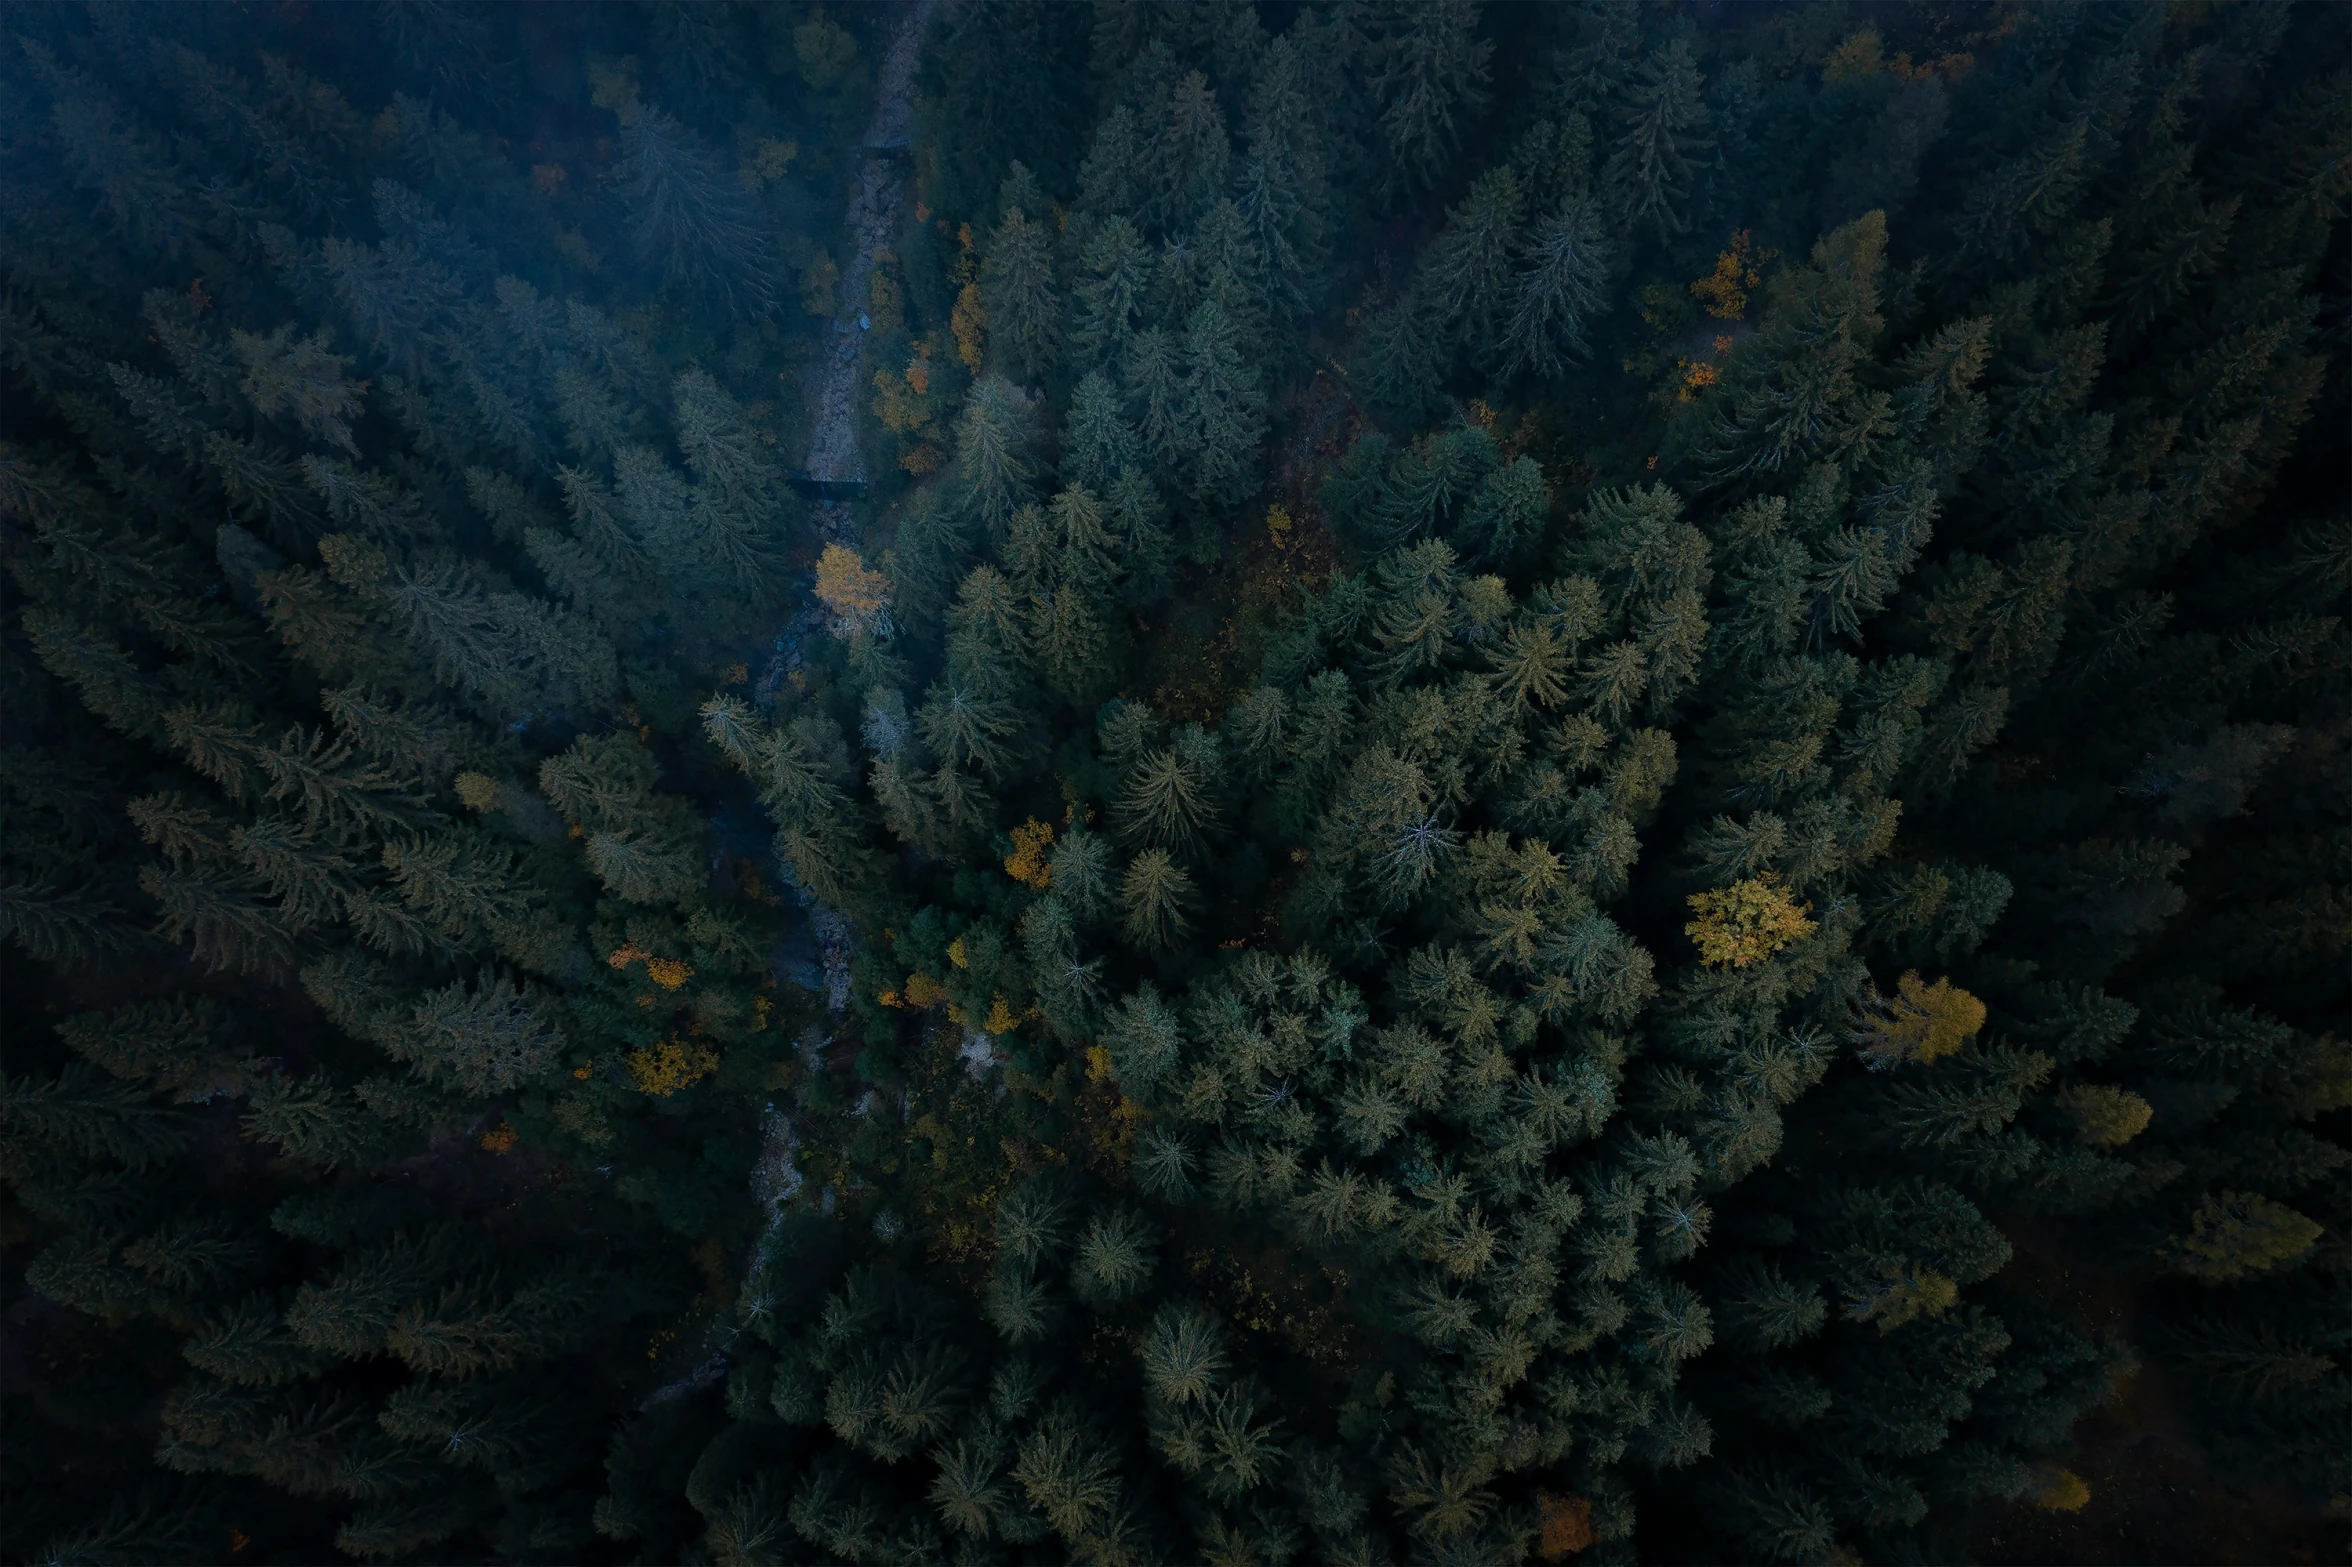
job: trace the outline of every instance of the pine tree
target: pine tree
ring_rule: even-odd
[[[1108,495],[1123,473],[1139,466],[1142,456],[1137,438],[1126,422],[1116,389],[1104,374],[1094,371],[1081,379],[1074,390],[1062,440],[1061,475],[1065,482],[1099,497]]]
[[[1243,124],[1244,160],[1236,176],[1236,201],[1267,272],[1270,295],[1280,312],[1291,315],[1313,306],[1321,295],[1328,265],[1329,210],[1332,200],[1328,130],[1313,106],[1312,68],[1295,36],[1287,34],[1270,43],[1253,81]]]
[[[1493,42],[1476,37],[1481,15],[1475,0],[1447,0],[1435,5],[1389,5],[1370,8],[1369,85],[1378,109],[1378,127],[1389,154],[1383,170],[1384,183],[1410,190],[1428,188],[1459,143],[1465,124],[1486,107]]]
[[[781,476],[759,446],[759,439],[738,404],[707,373],[692,371],[680,376],[673,389],[678,445],[697,481],[687,513],[688,541],[696,558],[737,591],[758,593],[768,585],[774,571],[775,499],[782,489]]]
[[[1351,378],[1382,414],[1403,424],[1419,423],[1436,407],[1442,391],[1444,360],[1441,346],[1446,338],[1435,304],[1419,287],[1409,286],[1404,293],[1369,316],[1350,362]]]
[[[339,583],[371,598],[433,663],[443,679],[502,713],[601,701],[617,683],[613,651],[594,631],[567,620],[540,600],[496,587],[481,567],[449,556],[406,564],[345,535],[322,542],[322,554]]]
[[[1179,345],[1161,328],[1149,327],[1135,334],[1122,373],[1135,426],[1143,447],[1163,477],[1177,472],[1183,458],[1185,395]]]
[[[348,421],[359,413],[365,382],[353,384],[346,375],[353,361],[330,352],[324,332],[296,342],[290,323],[265,337],[232,330],[229,343],[247,367],[241,390],[257,410],[266,416],[287,415],[308,435],[357,457]]]
[[[1265,396],[1260,379],[1242,351],[1237,325],[1213,297],[1196,306],[1186,324],[1183,341],[1183,383],[1175,439],[1187,460],[1196,494],[1231,502],[1247,490],[1251,463],[1265,430]]]
[[[192,235],[195,224],[184,195],[183,179],[164,144],[84,75],[61,64],[45,44],[28,39],[24,52],[50,96],[50,117],[60,151],[78,189],[94,194],[114,230],[150,252],[176,252]]]
[[[242,1123],[246,1131],[257,1139],[274,1144],[296,1162],[326,1171],[372,1163],[386,1151],[389,1129],[382,1120],[322,1073],[307,1079],[276,1078],[257,1089]]]
[[[449,1077],[473,1094],[484,1095],[505,1092],[532,1079],[552,1065],[563,1047],[563,1035],[551,1026],[535,999],[502,974],[471,991],[461,982],[423,995],[402,1035],[402,1052],[427,1074]]]
[[[39,881],[12,881],[0,885],[0,933],[40,960],[59,965],[84,963],[103,955],[137,947],[141,936],[123,907],[109,899]]]
[[[1801,462],[1863,454],[1886,416],[1885,393],[1868,393],[1856,384],[1856,372],[1884,324],[1877,311],[1886,232],[1884,214],[1872,213],[1817,242],[1807,268],[1788,274],[1759,333],[1735,359],[1716,399],[1699,457],[1711,475],[1740,478],[1769,476]]]
[[[1445,230],[1426,255],[1420,286],[1426,289],[1438,317],[1446,323],[1457,353],[1484,361],[1495,356],[1510,288],[1511,258],[1521,247],[1526,220],[1526,194],[1515,172],[1507,165],[1482,175],[1461,203],[1448,212]]]
[[[1539,466],[1523,456],[1497,468],[1480,481],[1452,534],[1462,550],[1464,563],[1471,567],[1506,568],[1540,536],[1549,507],[1549,495]]]
[[[1175,737],[1173,746],[1141,755],[1127,772],[1114,810],[1122,833],[1135,841],[1170,849],[1190,849],[1216,824],[1220,811],[1217,798],[1223,763],[1214,737],[1190,726]]]
[[[1702,80],[1686,38],[1677,37],[1656,48],[1621,85],[1615,115],[1619,130],[1614,149],[1600,175],[1621,224],[1628,229],[1654,224],[1662,239],[1685,229],[1688,220],[1681,210],[1689,198],[1694,156],[1711,148]]]
[[[1572,199],[1537,227],[1527,248],[1509,298],[1509,316],[1498,338],[1506,346],[1502,373],[1507,377],[1527,372],[1544,379],[1560,375],[1571,360],[1588,354],[1587,324],[1611,308],[1605,286],[1613,253],[1587,202]]]
[[[72,686],[89,708],[116,728],[134,734],[150,730],[161,716],[163,694],[114,639],[88,628],[69,614],[35,605],[20,611],[20,621],[40,661],[56,678]]]
[[[153,1168],[178,1152],[188,1134],[184,1114],[154,1103],[139,1088],[104,1080],[84,1062],[74,1062],[53,1080],[9,1080],[0,1107],[16,1134],[31,1138],[60,1154],[89,1160],[108,1159],[135,1170]]]
[[[1162,848],[1146,849],[1132,861],[1121,881],[1122,928],[1133,945],[1154,952],[1170,949],[1188,928],[1193,897],[1192,879]]]
[[[1134,106],[1122,101],[1114,105],[1097,127],[1088,154],[1079,169],[1079,208],[1109,223],[1127,223],[1142,212],[1144,198],[1137,182],[1137,171],[1143,167],[1138,119]]]
[[[1196,223],[1226,186],[1231,152],[1223,111],[1206,77],[1196,70],[1172,83],[1158,112],[1156,126],[1148,126],[1143,166],[1152,172],[1142,195],[1141,215],[1148,225],[1179,234]]]
[[[1967,254],[1999,262],[2013,256],[2021,245],[2044,239],[2071,209],[2084,172],[2090,126],[2087,119],[2079,118],[2053,129],[2040,143],[1985,174],[1970,191],[1959,227]]]
[[[1114,214],[1100,221],[1080,250],[1077,280],[1072,289],[1070,344],[1079,362],[1101,370],[1123,365],[1139,323],[1146,318],[1154,264],[1141,238],[1127,218]]]
[[[181,866],[149,866],[139,872],[139,886],[158,907],[160,932],[170,941],[186,943],[197,960],[215,971],[280,972],[291,963],[296,932],[279,906],[265,900],[265,887],[248,874]]]
[[[1003,528],[1016,508],[1034,498],[1035,467],[1028,454],[1027,403],[1022,394],[999,378],[989,378],[974,384],[957,426],[955,467],[950,483],[950,503],[960,514],[972,518],[993,532]]]
[[[1051,245],[1042,224],[1015,206],[1006,211],[991,238],[980,277],[993,343],[1010,356],[1010,364],[1021,381],[1033,384],[1043,379],[1059,360],[1061,332],[1060,310]],[[1102,308],[1111,314],[1103,329],[1115,334],[1116,301],[1105,300]],[[1097,286],[1118,287],[1115,278]]]
[[[640,261],[658,267],[666,281],[711,287],[737,312],[758,319],[774,309],[774,283],[768,267],[766,238],[756,212],[679,122],[654,108],[634,108],[621,125],[621,186],[634,223],[634,242]]]
[[[395,839],[384,846],[381,860],[404,904],[423,920],[453,940],[463,941],[496,931],[522,917],[530,902],[527,888],[516,883],[512,850],[462,828],[428,837]]]

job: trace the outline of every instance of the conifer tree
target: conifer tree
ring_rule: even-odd
[[[1132,224],[1114,209],[1087,239],[1080,253],[1078,279],[1071,291],[1070,345],[1083,362],[1112,370],[1123,364],[1139,322],[1145,318],[1152,272],[1150,255]]]
[[[1287,34],[1271,43],[1257,70],[1243,122],[1244,160],[1236,177],[1236,201],[1267,272],[1270,295],[1282,311],[1293,314],[1318,302],[1327,268],[1331,170],[1327,127],[1312,105],[1312,68],[1300,43]]]
[[[1388,153],[1383,179],[1406,189],[1426,188],[1457,146],[1466,123],[1485,107],[1493,43],[1477,37],[1481,11],[1473,0],[1450,0],[1434,6],[1394,6],[1375,8],[1368,20],[1369,85],[1378,107],[1378,127]]]
[[[1526,221],[1526,196],[1517,176],[1507,165],[1479,178],[1461,204],[1449,211],[1445,231],[1424,262],[1423,283],[1440,318],[1448,323],[1460,351],[1481,353],[1498,339],[1507,291],[1511,256],[1520,248]]]
[[[1654,225],[1662,238],[1679,231],[1688,223],[1681,210],[1690,193],[1695,156],[1711,146],[1703,86],[1688,40],[1679,36],[1655,48],[1621,84],[1615,117],[1619,130],[1612,153],[1600,173],[1621,224],[1628,229]]]
[[[992,531],[1001,530],[1019,505],[1033,498],[1034,466],[1025,449],[1028,440],[1026,402],[1012,386],[992,377],[975,385],[957,427],[955,480],[951,505]]]
[[[1122,927],[1132,943],[1151,952],[1173,947],[1188,926],[1193,893],[1192,880],[1164,849],[1143,850],[1131,863],[1121,881]]]
[[[1257,373],[1242,350],[1237,325],[1216,299],[1202,300],[1185,324],[1182,349],[1184,371],[1175,440],[1184,455],[1196,495],[1231,501],[1246,489],[1249,466],[1264,432],[1264,393]]]
[[[782,488],[781,478],[735,400],[706,373],[691,371],[679,377],[673,391],[678,444],[697,483],[686,511],[685,543],[706,569],[739,592],[759,593],[771,578],[776,499]]]
[[[1140,211],[1147,223],[1164,231],[1182,233],[1203,215],[1226,183],[1232,153],[1223,110],[1206,76],[1195,70],[1171,83],[1143,146],[1143,167],[1150,171]]]
[[[640,260],[659,266],[666,280],[711,286],[736,310],[755,319],[774,309],[774,291],[762,229],[753,210],[682,125],[656,108],[631,106],[622,126],[622,187],[634,219],[634,241]]]
[[[1041,219],[1032,219],[1020,206],[1006,209],[990,241],[981,276],[982,293],[992,330],[992,340],[1009,355],[1011,365],[1023,383],[1037,383],[1058,361],[1060,345],[1060,313],[1051,246]]]
[[[1591,323],[1611,307],[1605,288],[1612,253],[1587,204],[1573,198],[1535,228],[1509,296],[1509,316],[1497,338],[1507,346],[1502,371],[1508,377],[1525,371],[1546,378],[1560,375],[1572,358],[1588,354]]]

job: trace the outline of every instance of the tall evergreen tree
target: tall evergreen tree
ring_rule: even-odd
[[[1703,85],[1688,39],[1676,37],[1654,49],[1620,87],[1615,119],[1620,130],[1600,176],[1620,223],[1629,230],[1653,225],[1662,238],[1681,231],[1688,224],[1682,208],[1690,197],[1695,157],[1711,146]]]

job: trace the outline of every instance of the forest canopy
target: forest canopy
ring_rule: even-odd
[[[27,1562],[1336,1562],[2315,1559],[2352,1514],[2352,339],[2352,37],[2326,4],[1380,0],[1052,0],[177,8],[0,4],[0,967],[8,1056],[0,1078],[0,1543]]]

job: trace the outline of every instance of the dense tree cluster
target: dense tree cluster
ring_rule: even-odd
[[[824,266],[861,94],[831,103],[820,79],[871,48],[819,18],[671,10],[598,15],[553,84],[535,75],[531,16],[400,6],[282,25],[228,14],[12,9],[6,17],[6,562],[8,1073],[4,1105],[12,1339],[5,1508],[11,1553],[86,1560],[284,1559],[483,1551],[573,1561],[600,1549],[594,1514],[614,1423],[703,1358],[716,1294],[762,1222],[747,1189],[767,1099],[793,1069],[792,1002],[771,974],[781,902],[749,814],[698,784],[693,695],[788,611],[803,508],[784,480],[805,419],[790,388],[822,331],[780,285]]]
[[[2352,523],[2344,510],[2352,51],[2324,7],[1751,8],[966,1],[933,12],[665,4],[561,14],[410,4],[302,17],[101,8],[4,12],[6,746],[0,889],[12,1050],[0,1098],[10,1324],[9,1548],[42,1559],[1348,1562],[1961,1556],[1989,1512],[2084,1507],[2077,1422],[2141,1377],[2192,1403],[2208,1460],[2340,1510],[2351,1493]],[[812,502],[791,481],[850,369],[864,492]],[[901,25],[924,29],[907,152],[861,145]],[[2050,1279],[2070,1267],[2132,1306],[2100,1317]]]

